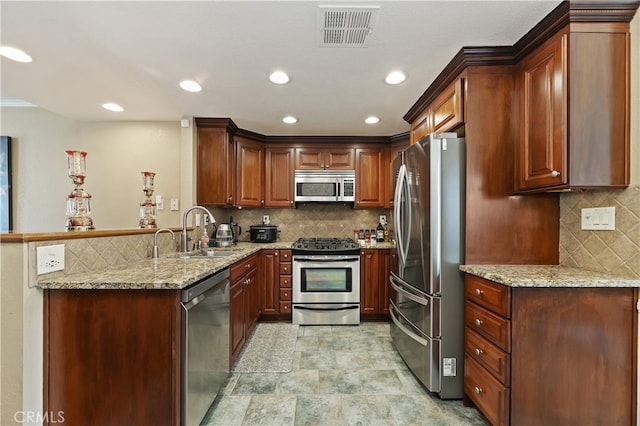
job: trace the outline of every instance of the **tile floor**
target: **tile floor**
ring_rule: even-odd
[[[443,401],[427,392],[411,374],[391,343],[388,323],[363,323],[359,326],[299,326],[292,372],[286,373],[252,373],[232,374],[227,384],[212,406],[204,420],[203,425],[386,425],[487,425],[475,408],[464,407],[460,401]]]

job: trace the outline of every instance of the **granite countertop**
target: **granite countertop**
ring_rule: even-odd
[[[183,258],[180,253],[172,253],[156,259],[150,258],[135,262],[118,265],[102,270],[51,277],[47,275],[37,280],[36,287],[46,289],[183,289],[209,276],[230,266],[234,263],[250,255],[263,249],[291,249],[293,242],[255,243],[241,242],[232,248],[233,254],[223,258]],[[394,247],[393,243],[379,243],[374,245],[368,244],[360,248],[375,249],[385,249]]]
[[[250,255],[263,249],[291,249],[292,242],[275,242],[273,243],[239,243],[233,247],[233,255],[221,258],[184,258],[178,253],[174,253],[155,259],[150,258],[135,262],[114,266],[104,270],[73,274],[52,278],[46,277],[40,278],[37,282],[36,287],[48,289],[183,289],[202,279],[226,268],[238,261]]]
[[[460,265],[460,271],[512,287],[640,287],[640,279],[603,272],[596,272],[580,268],[556,265]]]

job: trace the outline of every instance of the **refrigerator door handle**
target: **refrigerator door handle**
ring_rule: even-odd
[[[395,307],[392,305],[389,310],[391,319],[398,328],[406,335],[414,340],[418,343],[423,346],[428,346],[428,341],[425,339],[417,335],[410,330],[401,323],[397,318],[395,312]]]
[[[402,280],[398,277],[392,272],[390,274],[389,281],[391,286],[396,292],[400,293],[404,296],[411,300],[424,306],[427,306],[429,302],[427,299],[409,291],[406,287],[402,285]]]
[[[407,181],[408,178],[406,165],[402,164],[400,167],[394,194],[394,222],[399,250],[400,261],[403,266],[406,262],[408,254],[408,242],[405,238],[404,232],[400,222],[401,210],[404,209],[409,212],[408,217],[405,218],[405,224],[410,224],[406,229],[410,229],[411,217],[411,210],[401,202],[402,198],[402,193],[406,190],[405,203],[411,200]]]

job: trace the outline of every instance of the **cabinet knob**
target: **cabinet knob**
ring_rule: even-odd
[[[479,327],[482,326],[483,322],[483,321],[477,318],[475,320],[475,325]]]
[[[284,292],[283,295],[286,297],[288,297],[288,292]]]
[[[250,268],[250,264],[245,264],[245,268],[248,268],[246,269]]]
[[[479,356],[483,354],[483,351],[481,349],[477,348],[476,347],[475,352],[474,350],[476,356]]]
[[[483,293],[484,292],[480,289],[477,289],[476,288],[475,293],[477,296],[481,296]]]
[[[282,281],[286,284],[289,284],[289,281],[286,279]]]
[[[275,256],[278,256],[279,254],[280,253],[276,251],[275,254]]]
[[[474,392],[477,394],[481,394],[483,391],[483,389],[479,387],[475,386],[474,388]]]
[[[287,311],[288,310],[288,306],[286,305],[284,305],[283,308],[283,310]]]
[[[551,172],[551,176],[554,177],[556,177],[560,176],[561,173],[559,171],[555,171],[555,170]]]

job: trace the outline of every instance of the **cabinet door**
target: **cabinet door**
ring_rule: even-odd
[[[360,305],[361,313],[366,314],[375,314],[379,313],[380,301],[379,289],[380,271],[379,254],[377,249],[361,249],[360,292]]]
[[[198,128],[197,135],[196,191],[196,197],[198,204],[211,205],[229,205],[233,203],[233,157],[232,142],[226,128]]]
[[[245,288],[243,280],[233,283],[230,289],[230,364],[232,364],[239,353],[245,341]]]
[[[430,111],[432,127],[432,132],[436,132],[440,133],[454,130],[457,127],[464,122],[463,105],[464,79],[458,79],[451,84],[448,88],[444,90],[442,94],[436,98],[430,107]]]
[[[245,336],[248,338],[256,324],[260,314],[260,310],[259,289],[257,275],[257,269],[254,269],[249,272],[244,280],[246,296],[245,302],[247,308],[245,312]]]
[[[516,164],[519,168],[518,177],[518,188],[522,190],[566,184],[568,179],[567,160],[567,52],[568,33],[562,32],[548,40],[543,45],[521,61],[517,69],[518,83],[520,94],[520,133],[518,158]]]
[[[284,148],[266,147],[265,152],[265,207],[293,207],[294,201],[294,178],[293,174],[294,168],[294,148]]]
[[[383,250],[379,250],[381,258],[381,271],[379,281],[380,304],[379,308],[381,313],[385,314],[389,314],[389,300],[393,299],[394,293],[389,281],[390,272],[395,269],[395,262],[397,261],[397,257],[395,253],[391,253],[391,250],[385,249]]]
[[[388,174],[389,167],[388,154],[388,148],[384,147],[376,147],[374,148],[360,148],[356,149],[356,166],[355,170],[356,178],[356,198],[355,207],[365,208],[372,207],[389,207],[389,201],[388,192],[390,192]]]
[[[264,198],[263,194],[264,188],[264,153],[263,144],[261,143],[238,137],[236,140],[237,164],[236,178],[237,196],[236,205],[248,207],[261,207],[264,203]]]
[[[350,148],[335,147],[333,148],[326,148],[325,153],[324,163],[326,169],[337,170],[353,170],[355,166],[354,153],[354,149]]]
[[[280,279],[279,268],[279,250],[262,250],[260,254],[260,267],[261,281],[260,289],[261,313],[264,315],[273,315],[278,314],[279,308],[279,283]]]
[[[320,147],[302,147],[298,148],[295,148],[295,170],[319,170],[324,169],[324,150]]]

